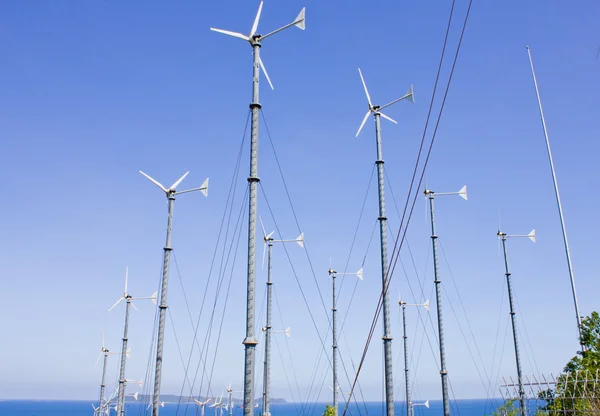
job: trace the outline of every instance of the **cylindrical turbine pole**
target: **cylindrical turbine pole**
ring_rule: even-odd
[[[412,412],[410,393],[409,375],[408,356],[407,332],[406,329],[406,302],[401,301],[402,310],[403,328],[403,337],[404,359],[405,383],[405,388],[407,416],[411,416]]]
[[[273,243],[269,238],[268,243],[268,269],[267,292],[267,312],[265,330],[265,352],[264,363],[263,386],[263,416],[270,416],[270,360],[271,322],[271,309],[272,283],[271,279],[272,265],[272,251]]]
[[[390,326],[390,314],[388,290],[389,283],[387,249],[387,220],[385,206],[384,171],[384,162],[382,154],[382,145],[380,121],[380,113],[377,112],[378,107],[376,107],[374,114],[376,130],[377,158],[376,162],[377,166],[379,206],[380,240],[381,246],[382,285],[383,297],[383,336],[385,368],[386,415],[387,416],[394,416],[393,366],[392,343],[392,338]]]
[[[527,47],[528,54],[535,87],[539,110],[541,118],[545,139],[548,157],[552,175],[555,194],[561,227],[567,262],[575,310],[576,315],[579,339],[579,343],[584,351],[585,349],[582,338],[582,327],[581,316],[579,310],[578,300],[573,269],[571,259],[570,251],[564,219],[562,205],[560,197],[554,164],[549,141],[547,129],[537,82],[529,47]]]
[[[160,297],[159,314],[159,324],[157,340],[157,349],[155,373],[154,388],[152,408],[152,416],[158,416],[159,412],[160,389],[161,383],[161,374],[163,359],[164,335],[167,307],[167,295],[169,272],[169,266],[170,254],[172,250],[171,243],[171,237],[173,209],[175,198],[175,192],[174,190],[167,193],[168,201],[168,217],[166,239],[164,250],[163,268],[163,272]]]
[[[229,391],[229,416],[232,416],[233,412],[233,406],[232,395],[232,391]]]
[[[513,298],[511,282],[511,274],[509,270],[509,266],[507,257],[506,238],[506,234],[498,232],[502,238],[505,266],[505,274],[507,282],[507,286],[511,319],[516,363],[520,405],[520,412],[522,416],[527,416],[525,392],[523,386],[520,358],[516,325],[516,321],[513,303]]]
[[[243,342],[245,349],[244,376],[244,416],[252,416],[254,411],[254,363],[256,346],[258,342],[254,334],[255,318],[255,292],[256,228],[257,206],[257,188],[259,180],[258,173],[258,125],[260,105],[259,100],[260,50],[261,43],[255,38],[252,43],[253,49],[253,95],[250,107],[252,115],[251,120],[251,141],[249,187],[249,213],[247,275],[247,305],[246,336]]]
[[[442,315],[441,285],[439,270],[439,265],[437,253],[437,240],[434,209],[434,192],[427,192],[430,210],[431,230],[432,247],[434,264],[434,281],[436,289],[436,300],[437,308],[438,328],[440,359],[440,371],[442,386],[442,390],[443,408],[444,416],[449,416],[450,414],[447,373],[446,366],[444,344],[443,322]]]
[[[124,416],[125,389],[126,385],[125,369],[126,365],[126,361],[128,338],[128,324],[130,307],[132,299],[130,295],[126,294],[126,302],[125,315],[124,332],[122,340],[121,359],[119,377],[118,395],[117,406],[117,416]]]
[[[102,411],[105,388],[105,378],[106,374],[107,362],[109,351],[109,350],[103,348],[102,350],[104,354],[102,376],[100,389],[100,393],[98,409],[98,415],[100,416],[102,415]]]
[[[336,296],[336,272],[331,273],[332,279],[332,336],[333,340],[332,347],[332,360],[333,382],[333,398],[334,416],[338,416],[338,390],[337,367],[337,319]]]

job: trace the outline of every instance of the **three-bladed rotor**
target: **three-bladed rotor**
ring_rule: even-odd
[[[232,31],[214,28],[211,27],[210,30],[248,41],[253,46],[256,44],[260,44],[261,41],[273,35],[290,27],[295,26],[302,30],[305,30],[305,8],[302,9],[294,21],[282,27],[264,35],[257,34],[257,32],[263,5],[263,1],[261,1],[249,35],[245,35],[241,33]],[[263,72],[271,88],[275,89],[271,81],[261,58],[259,57],[258,61],[261,69]]]
[[[407,99],[413,103],[414,103],[413,85],[411,85],[407,93],[401,97],[386,104],[382,106],[376,105],[373,104],[364,79],[362,72],[359,67],[358,71],[364,88],[366,96],[368,102],[369,108],[363,119],[361,124],[356,134],[356,138],[360,134],[370,114],[371,115],[376,116],[380,116],[398,125],[397,121],[382,113],[381,110],[390,106],[402,100]]]

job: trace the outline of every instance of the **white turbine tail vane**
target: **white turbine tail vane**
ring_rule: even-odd
[[[150,298],[154,305],[158,304],[157,303],[158,290],[157,292],[156,290]]]
[[[428,408],[429,408],[429,400],[427,400],[424,404],[425,407]]]
[[[291,335],[291,328],[289,327],[284,330],[284,334],[288,337],[292,336]]]
[[[268,74],[262,60],[259,55],[259,63],[260,67],[266,78],[272,90],[274,90],[274,87]]]
[[[413,85],[411,84],[409,89],[406,95],[405,94],[406,99],[407,99],[413,103],[415,102],[413,89]]]
[[[357,277],[361,280],[363,280],[363,268],[360,268],[356,273]]]
[[[430,300],[427,300],[423,305],[423,306],[428,312],[430,309]]]
[[[304,248],[304,233],[301,233],[299,237],[295,240],[298,245],[302,248]]]
[[[201,185],[199,189],[202,194],[206,197],[208,196],[208,192],[209,178],[206,178],[202,185]]]
[[[133,394],[134,399],[137,401],[139,396],[139,393],[137,392]]]
[[[130,358],[131,354],[131,347],[128,347],[128,348],[126,352],[126,358]]]
[[[536,241],[536,232],[534,228],[527,236],[529,239],[535,243]]]
[[[294,22],[294,25],[300,29],[303,30],[305,30],[305,8],[304,6],[296,18]]]
[[[166,193],[170,192],[164,187],[164,186],[154,179],[142,171],[140,169],[139,172],[153,183]]]
[[[467,190],[467,186],[465,185],[458,191],[458,195],[460,195],[464,200],[468,200]]]

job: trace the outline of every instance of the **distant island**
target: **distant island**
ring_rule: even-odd
[[[167,394],[163,394],[165,395],[161,395],[161,402],[164,400],[165,404],[174,403],[194,403],[194,399],[201,401],[207,400],[207,397],[202,397],[200,398],[196,397],[190,398],[186,396],[182,396]],[[137,398],[137,402],[143,402],[148,403],[152,401],[152,395],[147,395],[139,394]],[[285,399],[281,398],[271,398],[270,401],[271,404],[286,404],[288,403]],[[135,398],[129,394],[126,398],[126,403],[132,403],[136,402]],[[241,398],[234,398],[234,402],[236,406],[241,405]],[[255,403],[262,404],[262,397],[255,399]],[[227,397],[223,397],[223,401],[227,404]],[[213,403],[216,397],[212,397],[211,403]]]

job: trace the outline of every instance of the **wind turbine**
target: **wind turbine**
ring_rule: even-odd
[[[208,407],[213,408],[214,408],[214,415],[217,416],[217,411],[220,407],[222,404],[222,398],[223,394],[221,394],[221,396],[218,401],[214,400],[216,401],[211,405]]]
[[[234,405],[233,400],[232,393],[235,392],[241,392],[239,391],[234,391],[231,387],[232,382],[229,382],[231,383],[227,386],[225,386],[228,394],[228,402],[229,416],[232,416],[233,412]],[[226,405],[226,409],[227,411],[227,407]]]
[[[195,403],[201,407],[201,416],[204,416],[205,412],[205,405],[209,403],[212,399],[213,398],[208,398],[207,400],[203,402],[196,399],[194,399]]]
[[[164,333],[167,305],[167,296],[169,269],[170,252],[172,251],[171,242],[172,219],[175,196],[180,194],[199,191],[206,197],[208,194],[208,177],[200,187],[182,191],[175,190],[189,173],[189,171],[183,175],[168,188],[166,188],[156,180],[140,170],[139,172],[163,191],[167,197],[168,203],[168,217],[166,239],[166,243],[164,248],[163,269],[163,273],[161,285],[159,312],[159,322],[157,340],[157,349],[153,398],[152,405],[152,416],[158,416],[162,365],[163,361],[163,355]]]
[[[374,117],[375,125],[377,155],[376,166],[377,164],[379,213],[381,259],[382,281],[382,291],[383,299],[382,303],[383,313],[383,336],[385,371],[386,413],[387,416],[394,416],[393,368],[392,339],[390,324],[390,312],[388,290],[389,283],[387,249],[387,221],[385,205],[384,177],[384,162],[382,152],[382,145],[380,119],[382,117],[397,124],[396,121],[380,111],[402,100],[407,99],[414,103],[414,98],[412,84],[409,90],[405,95],[382,106],[373,104],[360,68],[358,70],[364,89],[368,103],[368,110],[356,134],[357,138],[371,113]]]
[[[102,375],[100,389],[100,395],[98,404],[97,408],[92,405],[95,409],[95,413],[99,416],[101,415],[102,407],[102,402],[104,398],[105,386],[106,386],[105,381],[108,355],[112,355],[117,353],[112,353],[105,347],[104,340],[104,331],[102,331],[102,346],[100,354],[97,359],[94,367],[97,365],[101,357],[104,356],[103,363]]]
[[[509,301],[510,312],[513,334],[513,338],[517,371],[518,386],[519,390],[520,410],[522,416],[527,416],[526,399],[523,383],[520,358],[515,315],[511,282],[511,274],[509,270],[509,265],[507,255],[506,240],[509,238],[528,238],[535,243],[536,241],[536,234],[534,228],[529,234],[523,235],[509,235],[499,230],[498,229],[497,236],[501,239],[503,248],[505,267],[505,272]]]
[[[450,416],[450,411],[448,389],[448,382],[447,377],[448,373],[446,367],[444,343],[443,330],[442,305],[439,267],[437,253],[437,239],[434,209],[434,199],[436,195],[448,196],[449,195],[458,195],[465,200],[468,200],[466,184],[457,192],[449,192],[437,193],[425,188],[424,193],[429,201],[431,228],[431,234],[434,269],[434,282],[436,289],[436,298],[439,342],[440,360],[440,370],[442,389],[443,408],[444,416]]]
[[[255,301],[256,223],[257,185],[260,180],[258,176],[258,138],[259,132],[258,125],[260,105],[259,100],[259,92],[260,68],[264,72],[269,84],[273,87],[260,57],[260,51],[263,40],[290,27],[295,26],[303,30],[305,29],[305,9],[304,7],[294,21],[265,35],[261,35],[257,33],[263,3],[261,2],[249,35],[213,28],[211,30],[241,39],[249,42],[253,50],[253,68],[251,114],[251,144],[249,186],[249,206],[247,292],[247,310],[246,335],[243,342],[245,349],[244,376],[244,416],[253,416],[254,384],[255,375],[254,370],[255,350],[258,343],[254,333],[255,319]]]
[[[328,272],[332,279],[332,336],[333,340],[332,345],[333,350],[332,353],[332,361],[333,385],[332,389],[333,395],[333,406],[335,410],[334,416],[338,416],[338,394],[339,386],[337,380],[337,318],[336,295],[336,280],[337,276],[353,275],[357,276],[359,280],[363,280],[363,268],[361,267],[357,272],[351,273],[339,273],[332,268],[331,263]]]
[[[119,383],[117,404],[116,406],[117,416],[121,416],[124,415],[124,411],[125,389],[127,381],[125,378],[126,359],[130,353],[127,346],[128,342],[128,331],[130,306],[137,310],[136,306],[131,302],[134,300],[150,299],[155,305],[156,303],[157,291],[151,297],[141,297],[135,298],[130,294],[128,292],[128,268],[126,268],[124,295],[118,299],[118,301],[108,310],[110,311],[118,305],[121,301],[125,300],[126,304],[125,313],[124,331],[122,340],[121,359],[119,377]]]
[[[408,362],[408,346],[406,324],[406,306],[420,306],[424,307],[428,312],[430,308],[430,301],[428,300],[421,304],[409,304],[401,300],[400,298],[399,303],[402,309],[403,329],[403,338],[404,360],[405,384],[406,403],[407,409],[407,416],[413,416],[413,404],[411,400],[410,393],[409,367]],[[427,402],[426,406],[429,407],[429,403]]]
[[[300,247],[304,248],[304,233],[300,234],[300,236],[293,240],[275,240],[273,237],[274,231],[267,235],[261,218],[259,218],[263,234],[264,245],[263,250],[263,267],[267,245],[268,247],[268,269],[267,290],[267,310],[266,323],[264,328],[265,336],[265,347],[263,371],[263,416],[270,416],[270,354],[271,338],[272,328],[271,324],[272,286],[273,284],[271,279],[272,271],[272,249],[274,243],[288,243],[292,242],[297,243]],[[289,327],[287,334],[289,337]]]

